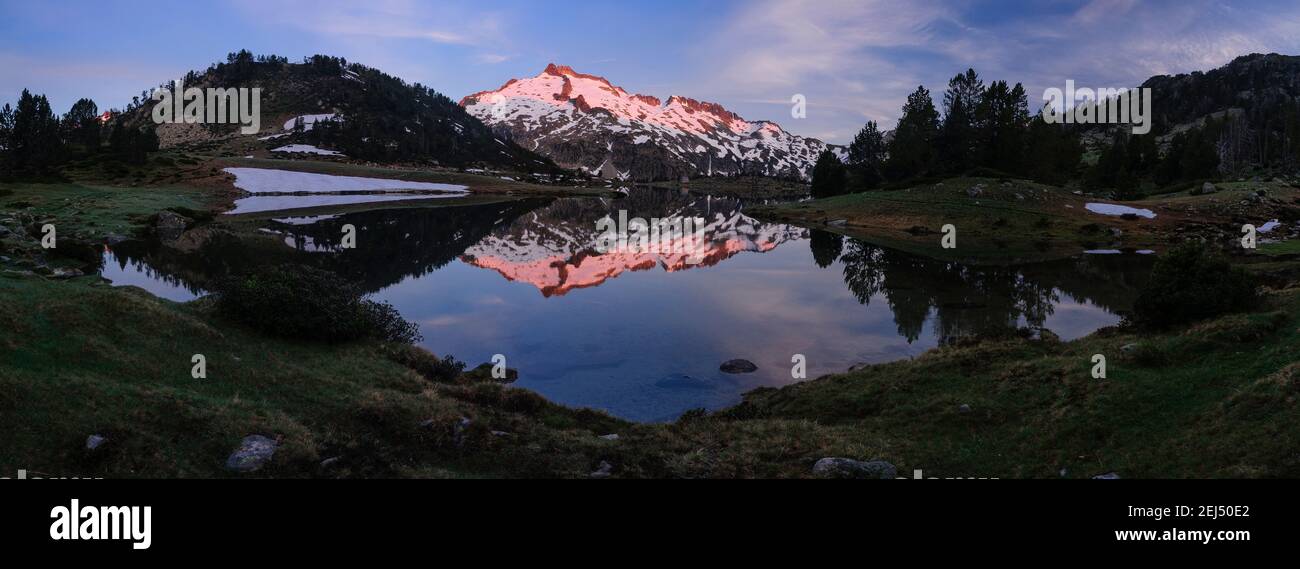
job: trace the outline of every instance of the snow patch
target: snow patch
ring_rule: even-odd
[[[1113,204],[1095,203],[1090,203],[1085,206],[1088,211],[1098,214],[1112,216],[1134,215],[1148,219],[1152,219],[1156,218],[1156,213],[1147,209],[1141,209]]]

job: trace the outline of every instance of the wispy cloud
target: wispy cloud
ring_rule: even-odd
[[[892,125],[907,94],[924,83],[938,101],[949,77],[972,66],[986,78],[1024,82],[1034,100],[1045,87],[1062,85],[1066,79],[1107,87],[1135,86],[1150,76],[1212,69],[1248,52],[1300,52],[1300,5],[1290,1],[1268,0],[1247,4],[1230,4],[1215,0],[1075,0],[1031,5],[985,0],[923,0],[905,3],[881,0],[763,0],[740,4],[709,49],[707,61],[720,67],[708,89],[746,101],[778,102],[800,92],[808,97],[809,115],[805,125],[786,120],[796,132],[845,133],[836,141],[843,142],[868,118]]]
[[[488,45],[501,39],[501,17],[498,13],[464,10],[458,3],[427,3],[408,0],[371,0],[361,3],[342,0],[291,0],[269,3],[258,0],[236,0],[236,5],[240,6],[256,17],[324,36],[347,36],[388,39],[422,40],[439,44],[474,46]]]

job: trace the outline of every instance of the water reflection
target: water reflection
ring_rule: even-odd
[[[745,215],[742,201],[639,188],[623,199],[540,199],[448,207],[410,208],[271,220],[257,237],[215,233],[196,252],[182,253],[157,245],[116,249],[106,273],[160,290],[202,291],[211,279],[266,263],[306,263],[346,275],[420,324],[429,349],[477,364],[502,353],[523,374],[519,383],[562,403],[600,408],[636,420],[667,420],[688,409],[732,405],[747,389],[791,383],[791,355],[805,354],[810,378],[865,362],[883,362],[916,355],[958,336],[1004,333],[1025,326],[1047,327],[1068,340],[1117,322],[1146,276],[1151,258],[1138,255],[1089,255],[1061,262],[1012,267],[976,267],[919,257],[825,232],[759,222]],[[706,262],[690,266],[664,255],[596,252],[596,220],[622,209],[640,218],[689,216],[705,218]],[[757,362],[760,372],[745,376],[721,375],[717,365],[735,357]],[[358,227],[357,249],[340,249],[344,223]]]

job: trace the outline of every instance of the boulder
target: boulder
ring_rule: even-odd
[[[1201,194],[1212,194],[1218,191],[1217,187],[1211,182],[1205,182],[1201,188]]]
[[[758,369],[757,365],[747,360],[741,359],[734,359],[723,363],[720,367],[720,371],[730,374],[746,374],[756,372]]]
[[[887,462],[878,460],[865,462],[844,458],[824,458],[816,462],[813,468],[813,474],[821,478],[838,479],[892,479],[897,478],[897,470],[895,466]]]
[[[606,461],[601,461],[598,466],[597,470],[588,475],[593,479],[604,479],[608,478],[612,475],[613,465]]]
[[[107,440],[105,437],[96,434],[92,434],[87,439],[85,445],[87,451],[94,451],[100,448]]]
[[[278,445],[278,441],[259,435],[252,435],[243,439],[239,448],[232,453],[226,463],[226,468],[234,472],[245,473],[256,472],[265,466],[273,457]]]
[[[66,279],[84,276],[84,272],[80,270],[71,268],[54,268],[49,276],[56,279]]]

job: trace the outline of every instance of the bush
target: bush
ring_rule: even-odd
[[[403,345],[389,351],[387,355],[391,360],[404,366],[418,373],[427,380],[437,383],[451,383],[456,381],[464,371],[466,364],[457,361],[451,356],[447,356],[441,359],[423,348],[407,345]]]
[[[281,337],[329,342],[341,342],[370,339],[408,344],[420,341],[418,326],[404,320],[391,305],[368,300],[357,286],[330,272],[303,266],[281,266],[223,279],[214,286],[215,306],[219,313],[266,333]]]
[[[1149,280],[1137,299],[1134,310],[1134,324],[1149,328],[1162,328],[1206,319],[1250,309],[1258,303],[1259,297],[1256,282],[1248,273],[1233,267],[1223,258],[1213,255],[1202,244],[1186,244],[1168,253],[1157,261]]]

